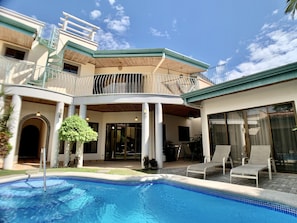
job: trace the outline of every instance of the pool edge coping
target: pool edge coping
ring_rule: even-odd
[[[185,185],[194,188],[199,188],[226,193],[232,195],[242,196],[248,198],[254,199],[258,199],[269,202],[287,206],[297,209],[297,195],[289,193],[259,188],[247,186],[233,184],[229,183],[206,180],[182,176],[170,174],[158,174],[136,175],[114,175],[101,173],[79,172],[51,172],[46,175],[52,177],[75,177],[99,179],[107,181],[116,182],[122,182],[126,181],[135,182],[140,182],[140,183],[160,180],[164,180],[169,182],[173,182],[179,185]],[[20,180],[26,179],[29,177],[24,174],[19,174],[17,175],[0,177],[0,184]],[[43,173],[37,173],[31,176],[31,178],[38,178],[43,177]]]

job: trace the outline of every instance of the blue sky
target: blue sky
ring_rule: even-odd
[[[225,80],[239,77],[297,61],[297,17],[294,21],[291,16],[283,14],[287,0],[251,0],[247,1],[239,0],[208,1],[192,0],[177,1],[173,0],[4,0],[0,0],[1,4],[5,7],[47,23],[57,25],[64,11],[89,22],[101,28],[96,37],[99,43],[100,49],[167,48],[210,64],[210,68],[206,74],[209,77]]]

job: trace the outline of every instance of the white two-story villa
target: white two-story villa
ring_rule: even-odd
[[[52,26],[49,30],[47,24],[1,7],[0,58],[0,80],[5,86],[5,91],[13,106],[12,120],[10,124],[13,135],[11,142],[13,149],[4,162],[4,168],[11,169],[14,163],[21,159],[39,159],[41,148],[47,148],[47,160],[52,167],[57,166],[56,157],[63,162],[63,143],[59,142],[58,131],[64,118],[76,114],[87,120],[92,128],[98,132],[98,140],[84,145],[84,151],[83,160],[123,160],[130,159],[141,160],[145,156],[157,159],[160,169],[164,160],[163,147],[169,141],[174,144],[190,141],[190,137],[195,137],[201,134],[199,109],[186,105],[180,95],[189,92],[211,85],[210,81],[200,74],[208,68],[207,64],[167,49],[100,50],[100,43],[94,41],[95,32],[100,28],[64,12],[58,27]]]
[[[230,144],[232,160],[236,166],[242,157],[249,155],[251,145],[260,144],[271,144],[273,165],[277,171],[297,172],[297,132],[291,131],[297,121],[296,113],[297,95],[297,63],[290,64],[216,85],[201,74],[208,69],[208,64],[165,48],[150,49],[100,50],[100,43],[93,41],[99,27],[63,12],[59,25],[51,27],[44,23],[5,8],[0,8],[0,83],[3,83],[6,96],[13,107],[13,111],[9,125],[14,137],[10,139],[13,149],[5,159],[4,168],[11,169],[15,163],[25,159],[39,160],[41,148],[46,148],[48,161],[51,167],[55,167],[64,160],[64,143],[59,141],[58,130],[66,117],[76,114],[87,120],[89,124],[98,134],[98,140],[84,144],[84,153],[80,165],[87,160],[135,160],[141,163],[146,155],[156,159],[161,169],[166,158],[166,147],[169,143],[173,145],[187,144],[202,135],[203,148],[197,148],[204,155],[211,155],[216,144]]]

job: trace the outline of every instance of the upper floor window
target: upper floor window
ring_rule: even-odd
[[[68,72],[75,74],[78,74],[78,71],[79,67],[77,66],[66,63],[64,63],[63,70],[63,71]]]
[[[18,50],[11,48],[7,47],[5,51],[5,56],[8,57],[20,60],[24,60],[25,54],[25,52],[23,51]]]

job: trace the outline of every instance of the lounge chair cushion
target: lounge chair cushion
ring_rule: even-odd
[[[231,149],[231,145],[217,145],[212,159],[210,162],[194,164],[187,167],[186,175],[188,176],[188,173],[197,173],[202,174],[204,175],[204,179],[206,179],[206,173],[207,169],[215,167],[223,167],[223,174],[225,174],[225,163],[227,160],[229,156]]]
[[[246,165],[235,167],[237,168],[232,169],[232,175],[236,174],[239,175],[254,175],[254,176],[258,174],[258,172],[262,170],[267,169],[267,165],[256,165],[246,164]]]

